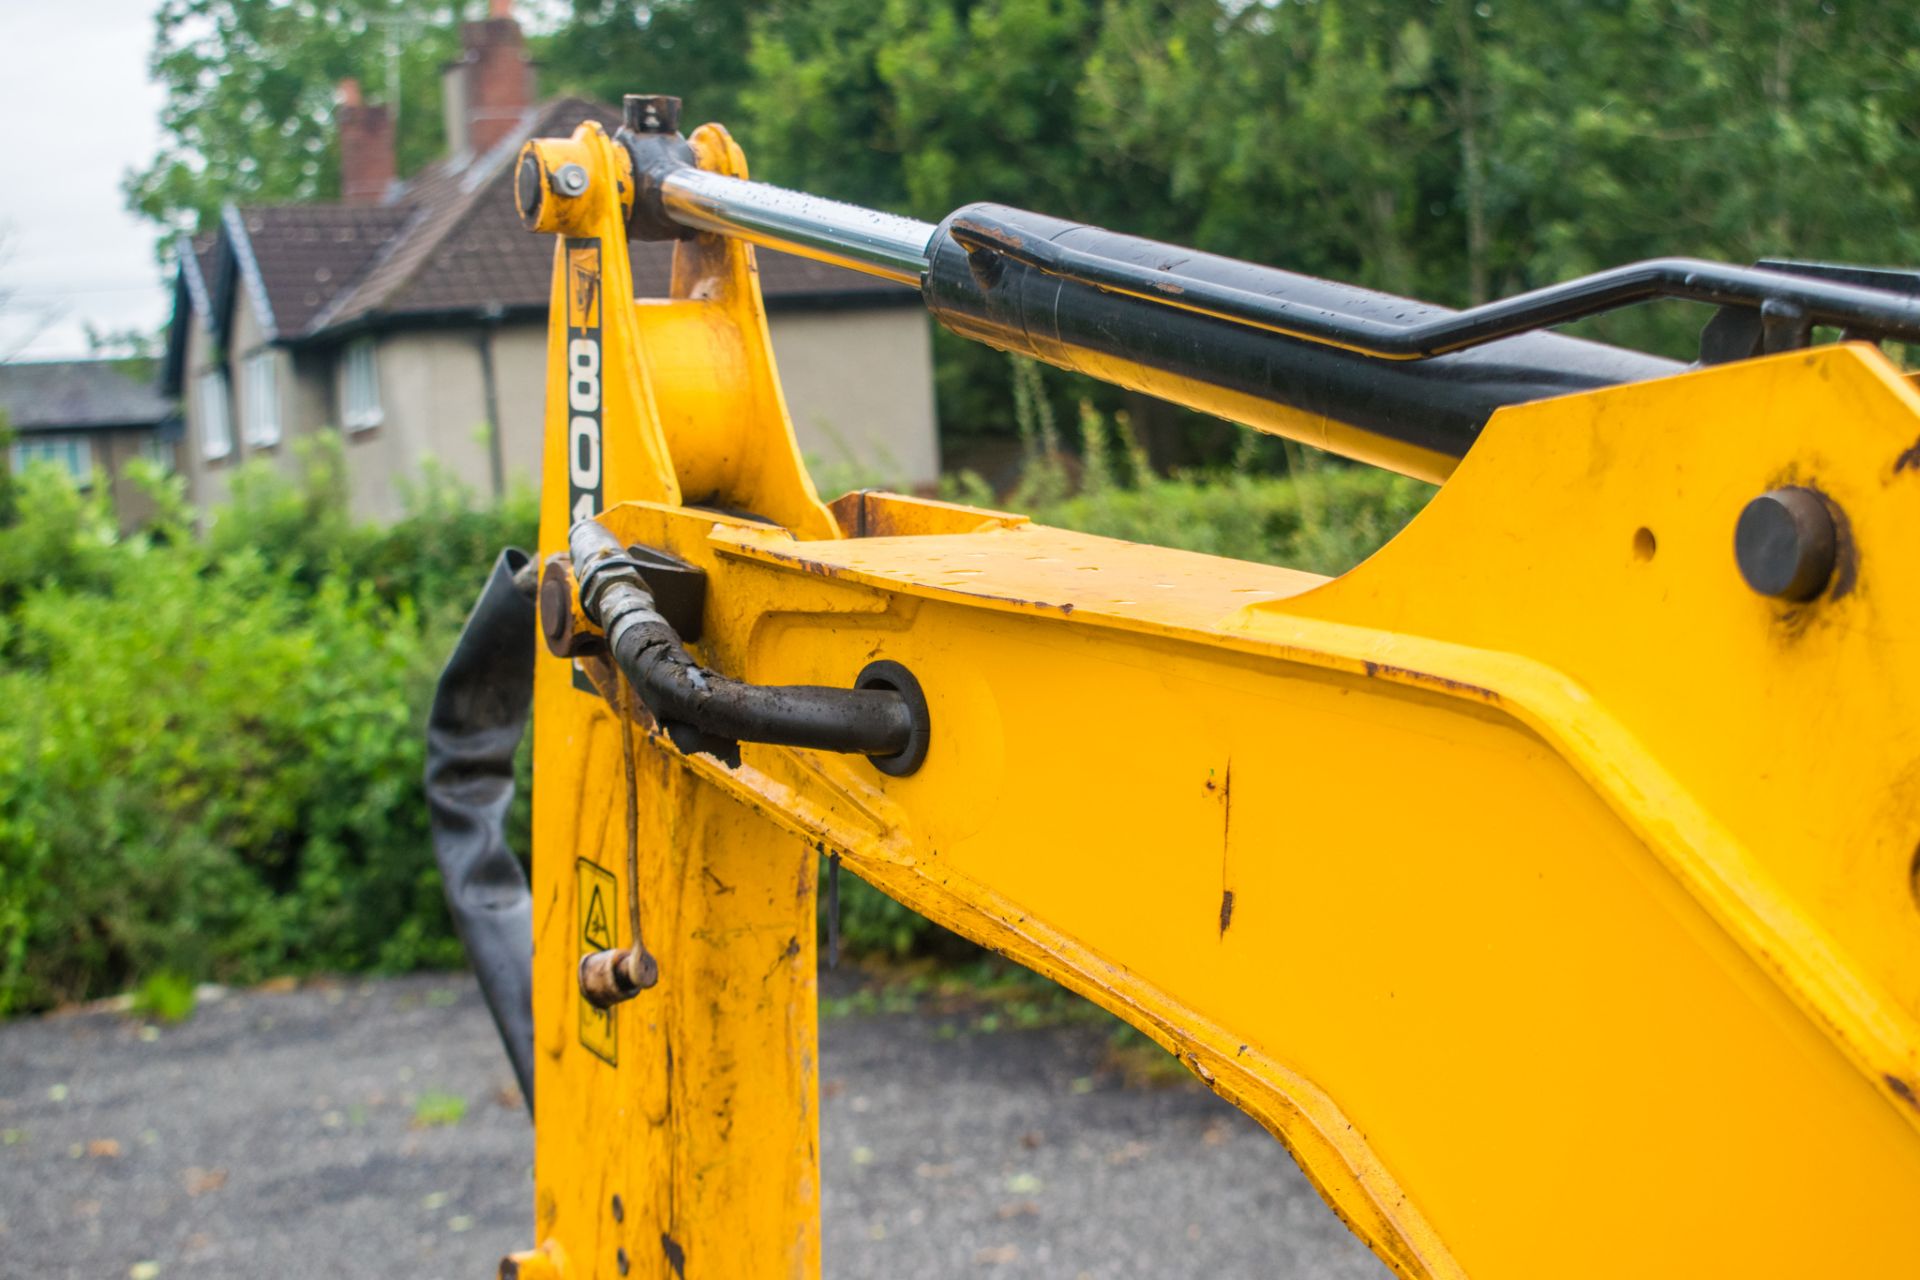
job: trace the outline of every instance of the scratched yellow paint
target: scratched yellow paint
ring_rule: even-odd
[[[604,307],[604,520],[620,537],[678,554],[710,575],[702,660],[743,679],[845,685],[876,656],[904,662],[927,690],[934,738],[923,770],[891,779],[861,760],[747,744],[737,769],[640,735],[640,892],[661,984],[615,1012],[616,1066],[581,1041],[579,858],[611,870],[625,895],[623,783],[614,713],[568,663],[541,655],[535,707],[537,1162],[531,1275],[645,1277],[818,1275],[812,867],[821,848],[919,910],[1060,979],[1145,1029],[1287,1143],[1336,1210],[1403,1276],[1903,1275],[1915,1270],[1911,1207],[1920,1201],[1915,1020],[1920,1013],[1920,922],[1911,876],[1920,827],[1920,471],[1920,397],[1876,352],[1847,345],[1502,411],[1426,512],[1368,564],[1338,580],[1120,543],[894,497],[872,519],[886,536],[842,536],[793,455],[746,247],[703,240],[679,247],[673,300]],[[1732,526],[1744,501],[1779,483],[1817,484],[1844,511],[1852,544],[1844,593],[1789,610],[1750,593],[1732,563]],[[566,447],[579,415],[563,393],[550,397],[541,550],[559,551],[577,491]],[[608,299],[629,292],[617,200],[609,197],[545,229],[601,241]],[[543,158],[587,163],[596,191],[617,192],[620,159],[590,127]],[[702,163],[744,171],[722,134],[704,134]],[[567,335],[555,327],[554,385],[573,373]],[[772,515],[772,526],[689,508],[691,502]]]

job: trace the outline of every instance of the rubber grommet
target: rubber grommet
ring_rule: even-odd
[[[926,699],[917,678],[902,664],[889,660],[878,660],[867,665],[858,675],[854,688],[862,690],[890,690],[903,696],[909,709],[912,731],[907,746],[897,753],[889,755],[868,755],[868,760],[880,771],[891,776],[907,776],[918,770],[924,762],[929,748],[931,735],[930,716]]]

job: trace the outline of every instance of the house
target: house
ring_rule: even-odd
[[[41,461],[63,467],[81,489],[91,488],[97,476],[103,476],[123,528],[133,528],[152,514],[152,503],[127,472],[127,462],[142,456],[169,470],[174,467],[180,420],[175,403],[157,389],[152,378],[135,368],[140,362],[101,360],[0,363],[0,422],[12,436],[9,461],[15,473]]]
[[[619,112],[578,98],[533,102],[533,67],[506,0],[495,0],[492,18],[462,24],[463,54],[442,75],[449,155],[405,182],[395,180],[393,121],[387,106],[363,103],[353,82],[342,84],[337,106],[343,197],[338,203],[228,207],[217,229],[181,245],[162,383],[182,400],[186,425],[181,464],[193,500],[205,511],[223,502],[235,464],[258,455],[288,466],[300,436],[339,431],[353,510],[363,516],[387,521],[403,513],[407,485],[435,467],[482,495],[500,493],[519,478],[538,482],[552,242],[522,229],[511,195],[515,157],[529,137],[567,135],[589,118],[617,129]],[[803,452],[816,463],[847,464],[895,484],[929,482],[938,469],[929,322],[913,290],[806,259],[762,250],[758,257],[775,353]],[[636,288],[641,297],[667,294],[672,246],[636,241],[631,246]]]

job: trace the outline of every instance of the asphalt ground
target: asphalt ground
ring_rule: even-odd
[[[115,1010],[95,1009],[0,1025],[0,1278],[114,1280],[394,1277],[490,1278],[501,1254],[531,1242],[531,1131],[476,990],[467,976],[428,976],[216,994],[181,1026],[152,1027]],[[1388,1274],[1320,1202],[1283,1149],[1250,1121],[1193,1084],[1141,1085],[1137,1052],[1115,1055],[1108,1029],[1083,1019],[1022,1030],[993,1029],[996,1015],[894,998],[877,1001],[849,975],[830,975],[822,1030],[823,1274],[836,1280],[888,1277],[1177,1277],[1375,1280]]]

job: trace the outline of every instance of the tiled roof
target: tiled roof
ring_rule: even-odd
[[[0,412],[11,429],[23,432],[159,425],[174,414],[175,406],[147,379],[129,376],[117,362],[100,360],[0,363]]]
[[[544,309],[550,294],[552,241],[523,230],[512,200],[513,161],[526,137],[568,135],[584,120],[595,119],[611,132],[619,126],[618,113],[583,99],[553,100],[530,111],[521,128],[484,155],[433,164],[400,188],[391,202],[377,206],[322,204],[231,209],[224,225],[246,287],[254,290],[271,337],[283,340],[311,337],[396,317]],[[877,304],[911,296],[903,287],[814,261],[762,250],[758,253],[763,291],[771,302],[870,295]],[[630,246],[636,289],[642,296],[667,293],[672,245],[637,241]]]
[[[268,301],[274,329],[281,337],[303,335],[325,306],[366,273],[368,266],[408,223],[413,213],[400,206],[354,206],[334,204],[247,207],[237,211]]]

